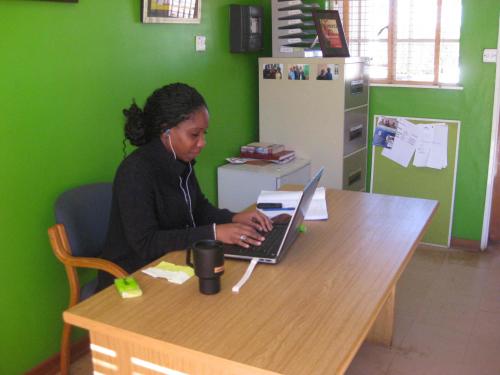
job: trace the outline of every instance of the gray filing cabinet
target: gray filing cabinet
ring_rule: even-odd
[[[288,163],[281,165],[270,163],[265,165],[237,164],[227,164],[218,168],[218,202],[219,208],[226,208],[236,212],[240,211],[255,203],[261,190],[278,190],[282,185],[289,184],[306,184],[310,177],[310,161],[306,159],[298,158]]]
[[[311,160],[313,173],[321,166],[325,166],[325,173],[322,178],[322,182],[325,186],[340,189],[365,191],[367,160],[368,85],[368,78],[365,72],[365,60],[361,58],[259,58],[259,127],[260,141],[267,142],[282,143]],[[263,67],[270,64],[280,64],[284,73],[282,79],[264,79],[262,73]],[[286,73],[292,67],[299,66],[309,72],[309,80],[289,80]],[[320,71],[330,67],[333,80],[317,80]]]

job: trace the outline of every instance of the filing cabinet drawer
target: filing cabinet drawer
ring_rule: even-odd
[[[365,191],[366,169],[366,161],[367,153],[366,148],[365,148],[343,159],[343,190],[360,191]]]
[[[364,106],[345,112],[344,117],[344,156],[352,153],[366,146],[367,136],[367,126],[368,106]]]
[[[345,64],[345,75],[346,79],[345,84],[345,109],[351,108],[364,105],[368,103],[368,80],[367,76],[364,71],[364,64],[360,63],[353,64]]]

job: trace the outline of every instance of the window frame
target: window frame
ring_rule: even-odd
[[[443,0],[436,0],[436,22],[434,35],[434,39],[426,39],[421,41],[434,42],[434,72],[432,81],[400,80],[396,79],[395,75],[396,67],[396,47],[399,40],[397,40],[397,4],[398,0],[389,0],[389,4],[387,48],[387,79],[376,79],[370,78],[370,82],[376,84],[399,85],[429,86],[442,87],[459,87],[461,82],[453,83],[447,83],[439,82],[440,74],[441,42],[460,42],[460,39],[441,39],[442,9]],[[345,34],[349,44],[351,40],[350,9],[350,0],[342,0],[342,17]],[[361,39],[356,40],[358,44],[369,41]],[[419,39],[409,39],[410,42],[419,41]]]

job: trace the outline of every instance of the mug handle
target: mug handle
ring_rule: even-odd
[[[191,261],[191,248],[190,246],[187,250],[186,259],[186,264],[192,268],[194,269],[194,266],[192,262]]]

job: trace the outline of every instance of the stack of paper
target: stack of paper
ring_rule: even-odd
[[[289,208],[296,208],[302,195],[302,191],[261,191],[256,203],[281,203],[284,210],[277,209],[269,210],[261,210],[265,215],[271,218],[284,213],[290,213]],[[305,220],[323,220],[328,219],[328,213],[326,203],[326,193],[324,187],[318,187],[316,190],[308,210],[305,215]]]
[[[162,261],[157,265],[141,271],[155,278],[164,278],[173,283],[178,284],[182,284],[194,275],[194,272],[192,268],[188,266],[180,266],[167,262]]]

